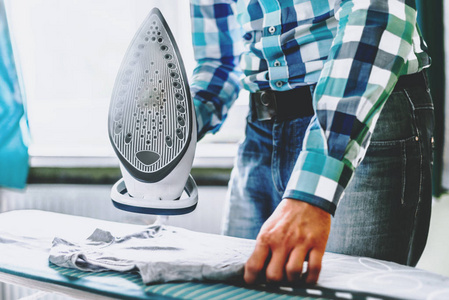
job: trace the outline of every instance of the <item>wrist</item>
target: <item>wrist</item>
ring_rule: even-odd
[[[310,194],[304,193],[297,191],[287,191],[284,195],[283,200],[288,199],[291,201],[295,201],[299,203],[302,203],[302,206],[305,206],[305,204],[318,208],[333,216],[335,214],[336,206],[335,204],[326,200]]]

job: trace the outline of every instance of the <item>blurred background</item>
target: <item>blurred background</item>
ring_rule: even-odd
[[[16,62],[23,85],[32,141],[29,148],[30,160],[30,170],[27,187],[23,190],[0,188],[0,212],[18,209],[37,209],[138,224],[148,224],[154,222],[154,217],[119,211],[112,206],[109,195],[111,186],[120,176],[117,160],[109,143],[107,128],[108,107],[115,77],[127,48],[134,34],[151,9],[156,6],[161,10],[171,28],[182,54],[187,73],[191,74],[195,65],[191,43],[189,0],[15,0],[5,2]],[[449,15],[449,1],[434,0],[425,4],[419,0],[421,26],[434,62],[430,72],[432,92],[436,107],[437,129],[435,136],[435,189],[434,208],[428,245],[418,267],[449,276],[449,217],[449,196],[445,193],[449,186],[449,150],[444,148],[445,134],[449,138],[449,122],[444,116],[449,114],[447,83],[444,61],[449,55],[443,48],[449,49],[448,37]],[[238,143],[244,136],[245,119],[248,109],[248,93],[241,92],[240,97],[232,108],[222,129],[215,135],[208,135],[198,145],[192,174],[200,186],[198,210],[186,216],[170,217],[170,224],[204,232],[219,233],[226,190]],[[0,299],[15,299],[33,294],[32,290],[0,283]],[[60,299],[60,296],[49,295],[42,299]]]

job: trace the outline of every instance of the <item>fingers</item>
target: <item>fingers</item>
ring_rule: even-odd
[[[307,250],[302,247],[297,247],[292,250],[285,268],[286,272],[287,280],[292,283],[296,283],[300,281],[301,279],[302,272],[303,268],[303,264],[306,258],[307,252]]]
[[[264,244],[257,243],[254,251],[250,257],[245,265],[244,278],[245,282],[249,284],[254,284],[265,268],[265,264],[270,254],[270,250],[268,246]]]
[[[283,280],[284,276],[284,268],[287,258],[287,253],[284,249],[280,249],[278,250],[273,252],[271,259],[267,267],[266,272],[266,276],[267,282],[279,282]]]
[[[330,229],[330,215],[321,209],[306,203],[290,199],[283,199],[268,220],[264,223],[258,236],[255,250],[245,265],[245,270],[244,279],[249,284],[254,284],[260,279],[264,279],[270,282],[280,282],[286,279],[292,283],[298,283],[305,280],[308,283],[312,284],[317,282],[319,274],[321,270],[321,263]],[[306,259],[309,261],[307,274],[302,275],[303,264]]]
[[[267,282],[281,282],[285,277],[291,283],[297,283],[305,281],[308,284],[315,284],[318,280],[321,269],[322,259],[324,252],[316,249],[308,249],[304,247],[295,247],[291,252],[289,256],[287,251],[278,250],[273,252],[270,257],[270,249],[267,245],[257,244],[255,249],[245,266],[244,279],[247,284],[255,284],[265,273]],[[302,277],[303,265],[308,256],[308,266],[307,273]],[[265,267],[268,261],[268,265],[265,272]]]
[[[318,280],[319,275],[321,270],[322,258],[324,254],[324,251],[314,250],[312,250],[309,255],[308,269],[307,272],[306,283],[311,284],[315,284]]]

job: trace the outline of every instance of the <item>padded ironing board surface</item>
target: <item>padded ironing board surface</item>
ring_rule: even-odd
[[[146,285],[142,283],[139,275],[135,273],[106,272],[102,273],[88,273],[56,266],[48,263],[48,255],[53,237],[58,236],[72,241],[85,239],[97,228],[107,229],[117,235],[124,235],[141,229],[142,226],[118,223],[41,211],[27,210],[19,210],[0,214],[0,281],[24,285],[46,291],[52,291],[83,299],[249,299],[310,299],[318,297],[324,299],[449,299],[449,278],[425,271],[396,264],[377,260],[326,253],[323,263],[323,269],[318,286],[299,288],[261,286],[251,287],[236,286],[223,283],[199,283],[195,282]]]

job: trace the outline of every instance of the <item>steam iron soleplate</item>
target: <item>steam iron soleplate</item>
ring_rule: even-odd
[[[109,137],[113,148],[119,160],[123,179],[116,183],[111,192],[112,201],[117,208],[140,213],[170,215],[188,213],[195,209],[198,197],[197,187],[193,179],[189,174],[191,170],[197,141],[195,112],[189,89],[185,69],[178,49],[168,25],[158,9],[154,8],[140,27],[129,46],[117,75],[110,103],[108,125]],[[187,199],[180,199],[184,189],[188,195]]]

